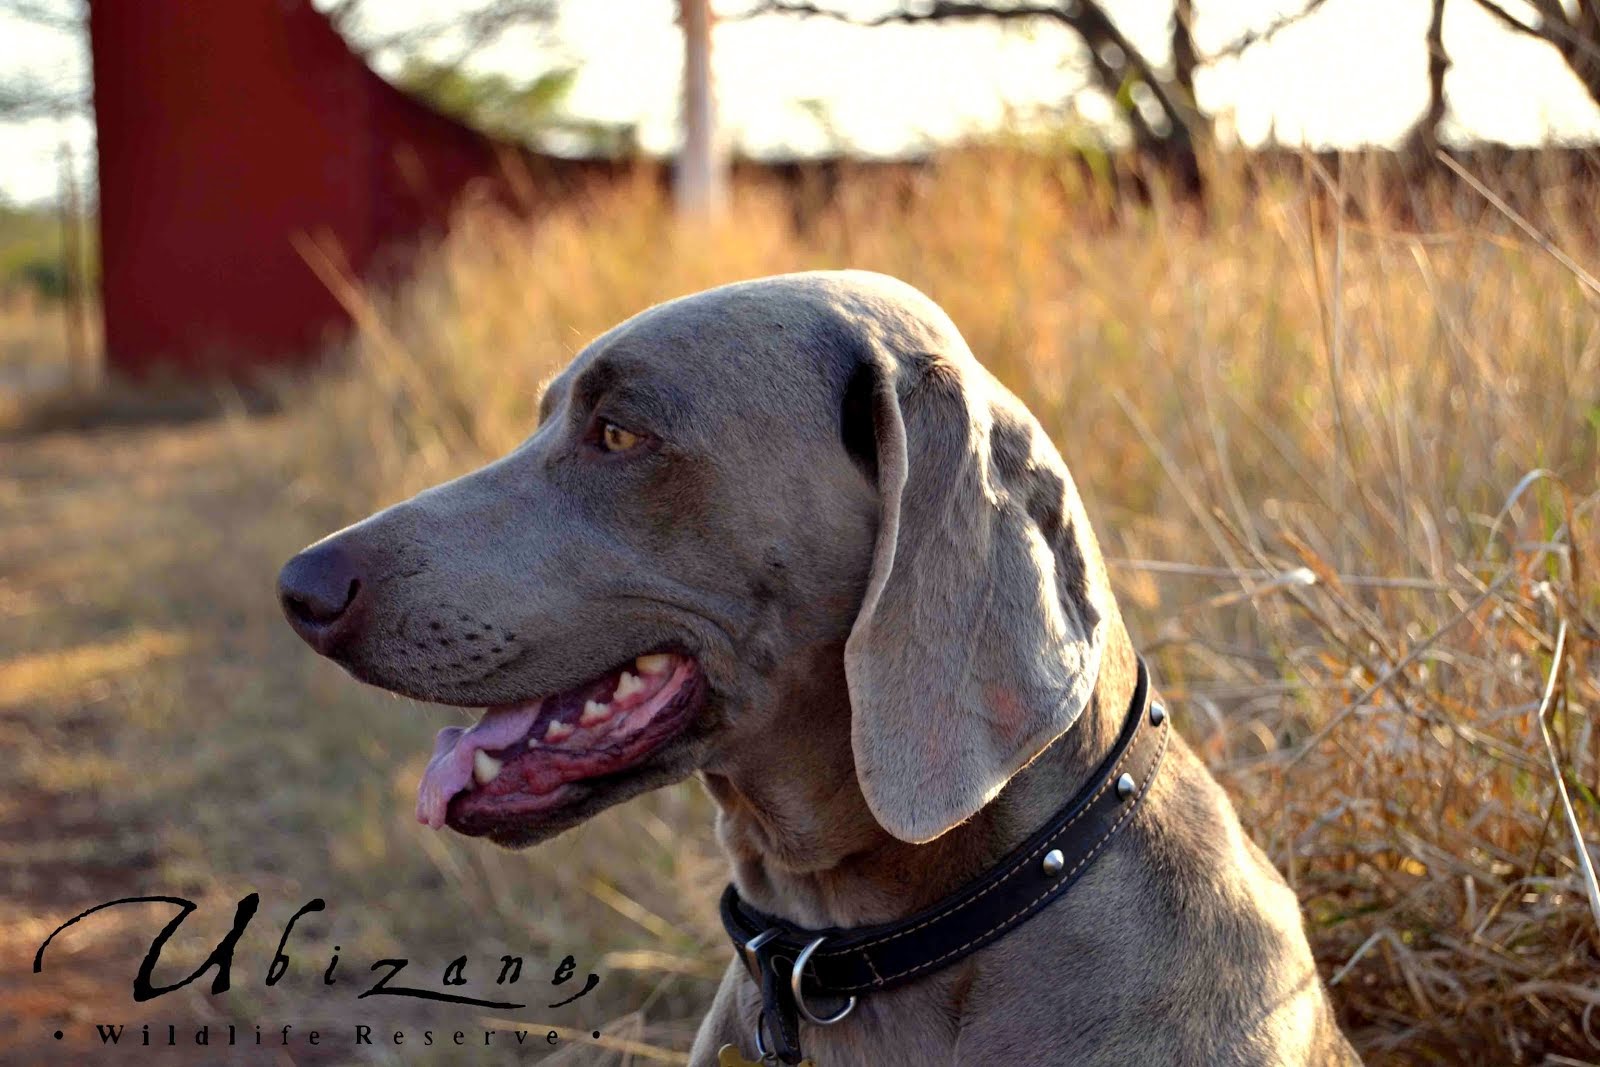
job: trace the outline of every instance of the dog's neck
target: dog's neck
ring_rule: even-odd
[[[1137,659],[1119,615],[1106,619],[1107,637],[1093,698],[1078,722],[1014,777],[994,799],[970,819],[927,845],[911,845],[893,838],[876,823],[856,782],[850,744],[850,712],[840,659],[838,677],[810,675],[780,687],[781,721],[804,725],[771,738],[765,749],[744,761],[717,761],[702,777],[720,808],[717,833],[733,864],[735,882],[743,898],[759,910],[811,928],[857,926],[898,920],[929,906],[980,876],[1066,804],[1087,783],[1116,741],[1137,683]]]

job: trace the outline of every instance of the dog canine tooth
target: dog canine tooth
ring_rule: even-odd
[[[575,728],[572,724],[561,722],[557,720],[550,723],[544,735],[544,740],[553,743],[558,743],[568,738],[575,732]]]
[[[673,658],[667,654],[652,654],[638,657],[636,660],[635,665],[639,673],[655,675],[666,673],[670,668]]]
[[[646,687],[642,680],[629,672],[622,671],[612,700],[617,701],[625,699],[631,696],[644,691]]]
[[[497,777],[503,765],[501,761],[496,759],[481,749],[474,752],[473,765],[473,776],[479,785],[487,785]]]
[[[610,718],[612,711],[611,705],[589,700],[585,705],[578,721],[580,726],[590,726]]]

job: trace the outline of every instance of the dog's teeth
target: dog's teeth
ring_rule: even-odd
[[[579,719],[579,725],[587,727],[608,719],[612,713],[611,705],[598,702],[590,699],[585,705]]]
[[[641,674],[648,674],[655,675],[667,672],[671,665],[672,657],[667,654],[654,654],[637,657],[635,666]]]
[[[571,724],[557,720],[550,723],[544,735],[544,740],[548,742],[559,743],[572,735],[575,731],[575,727]]]
[[[474,778],[479,785],[487,785],[496,778],[503,766],[502,762],[481,749],[474,752],[473,771]]]
[[[646,687],[642,680],[627,671],[623,671],[620,676],[616,690],[613,696],[613,701],[622,700],[645,690]]]

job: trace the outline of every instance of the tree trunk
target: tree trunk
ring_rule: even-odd
[[[1175,0],[1172,23],[1171,45],[1174,83],[1181,90],[1185,97],[1182,103],[1196,114],[1200,114],[1195,94],[1194,75],[1200,64],[1198,52],[1193,35],[1193,0]]]
[[[1569,21],[1573,33],[1559,47],[1568,65],[1596,104],[1600,106],[1600,0],[1579,0],[1578,10]]]
[[[1445,0],[1432,0],[1431,16],[1427,34],[1429,95],[1427,108],[1415,131],[1416,138],[1430,160],[1439,146],[1439,129],[1447,110],[1444,94],[1445,76],[1452,63],[1443,43],[1442,30]]]
[[[711,65],[712,45],[710,0],[680,0],[680,15],[685,42],[683,93],[683,116],[684,138],[678,162],[675,184],[676,203],[680,215],[702,221],[714,220],[725,211],[727,192],[727,155],[717,131],[715,92]]]

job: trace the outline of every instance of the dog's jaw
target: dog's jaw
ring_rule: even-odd
[[[500,839],[516,826],[549,824],[579,800],[603,793],[609,798],[611,786],[656,762],[655,757],[687,728],[704,702],[706,684],[697,660],[672,653],[651,653],[566,692],[490,709],[478,724],[469,729],[454,727],[441,731],[418,790],[417,819],[428,826]]]

